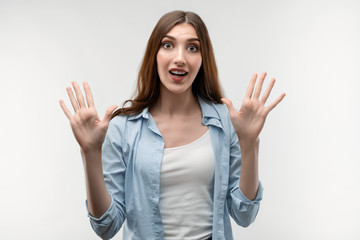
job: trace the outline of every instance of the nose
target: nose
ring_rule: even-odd
[[[185,65],[186,63],[185,50],[180,47],[179,47],[176,52],[175,58],[174,59],[174,63],[177,65]]]

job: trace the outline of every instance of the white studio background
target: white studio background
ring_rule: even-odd
[[[265,188],[263,201],[256,222],[244,229],[233,224],[234,239],[297,239],[360,239],[360,173],[360,106],[360,44],[360,1],[265,1],[142,1],[35,1],[0,0],[0,102],[1,106],[0,139],[0,239],[98,239],[89,224],[85,207],[85,185],[80,153],[69,124],[58,103],[58,99],[64,99],[70,108],[65,89],[73,81],[88,81],[93,91],[96,105],[101,118],[108,106],[121,103],[131,96],[148,37],[159,18],[166,12],[177,9],[195,11],[202,17],[208,27],[214,47],[221,80],[227,95],[239,108],[252,72],[268,71],[268,76],[278,79],[270,100],[284,92],[288,93],[285,99],[269,116],[261,136],[260,163],[260,177]],[[121,239],[120,233],[113,239]]]

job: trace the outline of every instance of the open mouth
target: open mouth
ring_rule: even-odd
[[[169,73],[177,77],[182,77],[187,75],[188,73],[188,72],[181,70],[170,70]]]

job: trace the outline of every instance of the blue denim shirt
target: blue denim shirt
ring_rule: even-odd
[[[164,147],[164,141],[150,113],[146,109],[141,113],[135,116],[117,116],[111,120],[103,146],[102,151],[103,171],[105,182],[112,199],[109,209],[99,218],[95,218],[89,215],[91,225],[95,232],[103,239],[111,239],[123,225],[123,240],[164,239],[163,228],[159,206],[160,186],[160,170]],[[233,218],[238,225],[246,227],[254,221],[259,209],[259,204],[262,198],[263,189],[260,182],[256,199],[252,201],[245,197],[238,185],[240,175],[241,159],[240,147],[230,119],[228,110],[225,105],[209,103],[199,98],[203,118],[202,123],[209,127],[211,141],[215,157],[214,191],[213,202],[213,230],[212,239],[233,239],[229,215]]]

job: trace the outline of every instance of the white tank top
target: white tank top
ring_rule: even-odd
[[[204,135],[195,141],[189,144],[177,147],[165,149],[161,165],[160,184],[160,209],[164,231],[165,240],[194,239],[205,239],[211,236],[212,230],[213,189],[214,182],[214,156],[211,144],[209,129]]]

